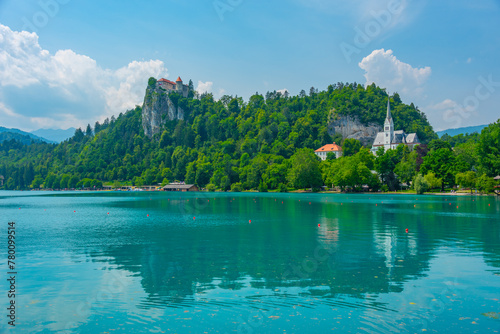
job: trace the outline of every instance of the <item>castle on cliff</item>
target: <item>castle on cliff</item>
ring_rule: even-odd
[[[158,88],[161,88],[167,91],[174,91],[179,93],[183,95],[183,97],[187,97],[189,92],[189,87],[188,85],[184,85],[182,80],[179,76],[175,82],[162,78],[158,80],[156,84]]]
[[[380,147],[384,147],[385,151],[391,149],[395,149],[398,145],[403,144],[407,146],[411,151],[415,146],[421,144],[416,133],[407,134],[402,130],[394,131],[394,124],[390,108],[390,100],[388,100],[387,110],[387,114],[386,119],[384,125],[384,131],[378,133],[373,143],[371,151],[374,155]]]

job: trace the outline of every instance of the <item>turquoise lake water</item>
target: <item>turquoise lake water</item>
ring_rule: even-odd
[[[1,309],[0,332],[15,333],[325,333],[329,332],[376,333],[443,333],[494,333],[500,331],[500,200],[494,197],[448,196],[322,194],[109,192],[4,192],[0,193],[0,296]],[[8,295],[7,240],[8,222],[15,222],[16,234],[16,327],[8,325]]]

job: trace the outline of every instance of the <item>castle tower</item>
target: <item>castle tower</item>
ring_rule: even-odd
[[[392,115],[390,109],[390,97],[388,97],[387,112],[387,114],[384,125],[384,147],[385,151],[392,148],[391,147],[391,143],[394,136],[394,125]]]
[[[176,90],[181,92],[182,94],[183,90],[183,84],[182,80],[179,76],[176,81]]]

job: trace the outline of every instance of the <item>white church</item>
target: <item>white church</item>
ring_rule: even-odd
[[[390,108],[390,99],[389,97],[387,108],[387,114],[384,125],[384,131],[378,133],[371,148],[371,151],[374,155],[380,147],[384,147],[385,151],[389,149],[395,149],[398,145],[403,144],[409,147],[410,151],[412,151],[416,145],[421,144],[416,133],[407,134],[402,130],[394,131],[394,124]]]

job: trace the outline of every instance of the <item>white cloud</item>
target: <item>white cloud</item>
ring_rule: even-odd
[[[167,72],[163,62],[158,60],[136,61],[116,70],[105,69],[100,67],[95,60],[85,55],[78,54],[71,50],[59,50],[52,55],[40,46],[36,33],[21,32],[13,31],[8,27],[0,24],[0,103],[0,123],[4,126],[19,127],[29,130],[46,126],[83,126],[130,109],[142,103],[145,88],[149,77],[166,76]]]
[[[226,92],[226,90],[222,88],[221,87],[218,91],[218,98],[222,97]]]
[[[284,89],[277,90],[277,92],[282,93],[280,94],[285,94],[285,92],[288,92],[288,89],[284,88]]]
[[[207,93],[211,93],[213,88],[213,82],[208,81],[206,82],[198,81],[198,84],[196,90],[199,94]]]
[[[423,110],[428,116],[430,120],[434,120],[433,124],[437,124],[437,126],[434,130],[438,131],[446,129],[462,127],[462,126],[471,125],[471,121],[479,116],[478,111],[473,108],[469,108],[451,99],[446,99],[440,102],[423,108]]]
[[[393,54],[393,50],[387,50],[381,49],[379,50],[374,50],[371,54],[366,57],[359,63],[359,67],[365,71],[366,84],[376,83],[379,86],[386,88],[391,92],[398,92],[402,97],[413,98],[420,96],[423,91],[423,86],[431,74],[431,67],[415,68],[408,64],[400,61]]]

